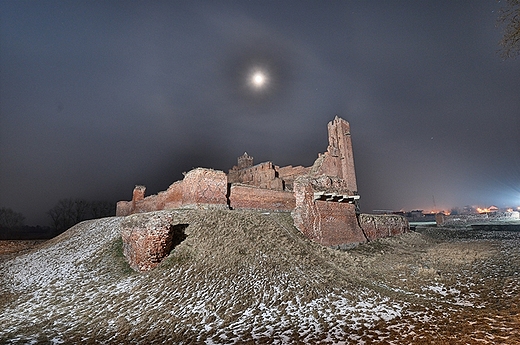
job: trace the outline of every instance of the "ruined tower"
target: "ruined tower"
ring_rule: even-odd
[[[350,126],[348,122],[336,116],[333,121],[329,122],[327,126],[328,130],[328,136],[329,144],[326,152],[317,159],[312,167],[311,174],[315,176],[323,175],[337,177],[345,181],[346,188],[353,192],[357,192],[357,185],[354,164],[352,144],[350,130]]]
[[[242,156],[238,157],[238,169],[243,169],[248,168],[253,166],[253,157],[249,156],[246,151]]]

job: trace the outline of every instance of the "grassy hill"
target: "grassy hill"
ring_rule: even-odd
[[[289,214],[230,211],[177,210],[169,212],[188,226],[185,231],[187,236],[155,270],[147,273],[134,272],[126,263],[119,234],[122,218],[107,218],[80,223],[59,236],[28,251],[0,258],[0,343],[186,343],[228,344],[237,343],[363,343],[378,342],[399,344],[438,341],[467,343],[503,341],[520,343],[520,297],[520,235],[513,233],[454,232],[450,230],[425,230],[424,234],[413,232],[397,237],[368,243],[347,251],[332,250],[309,241],[294,228]]]

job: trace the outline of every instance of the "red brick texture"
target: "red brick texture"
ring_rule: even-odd
[[[180,208],[183,204],[183,192],[184,188],[183,181],[177,181],[168,187],[166,191],[159,193],[161,206],[163,206],[158,209],[171,209]]]
[[[409,223],[405,217],[397,215],[381,215],[359,214],[359,223],[369,241],[386,237],[395,236],[409,231]]]
[[[340,246],[400,234],[409,230],[408,222],[403,217],[395,216],[356,215],[357,187],[349,122],[337,117],[328,124],[328,136],[329,144],[325,153],[319,155],[312,167],[293,166],[279,167],[268,161],[253,166],[253,158],[246,153],[238,158],[238,164],[229,170],[229,175],[217,170],[198,168],[188,172],[182,181],[175,182],[165,191],[145,197],[145,186],[135,186],[132,201],[121,201],[117,203],[116,215],[121,216],[164,209],[187,208],[217,208],[248,209],[275,211],[292,211],[295,226],[310,239],[326,246]],[[135,262],[155,260],[150,258],[159,256],[160,249],[168,244],[157,239],[163,237],[167,227],[160,225],[155,232],[150,229],[127,233],[127,254]],[[140,255],[148,255],[148,259],[141,259]]]
[[[227,175],[222,171],[201,168],[197,168],[187,173],[183,181],[183,186],[182,203],[184,207],[211,208],[227,208]]]
[[[336,116],[334,120],[328,123],[328,136],[329,144],[326,152],[318,157],[311,169],[311,175],[314,176],[326,175],[339,177],[345,181],[348,188],[353,191],[357,191],[357,186],[354,163],[351,137],[350,130],[350,126],[348,122]]]
[[[229,195],[230,207],[233,209],[251,209],[258,210],[281,211],[292,211],[295,206],[295,200],[294,193],[290,192],[264,189],[246,185],[233,184],[230,189],[230,197]]]
[[[275,166],[276,170],[280,179],[284,180],[284,190],[292,191],[294,187],[294,181],[298,176],[305,175],[309,173],[311,168],[309,167],[298,166],[294,167],[290,165],[289,166],[281,167]]]
[[[116,216],[127,216],[133,213],[132,205],[132,202],[126,201],[118,201],[116,205]]]
[[[183,180],[173,183],[167,190],[144,198],[144,186],[138,186],[134,189],[133,200],[129,202],[121,201],[117,203],[116,210],[116,216],[125,216],[136,213],[148,212],[158,210],[180,208],[227,208],[227,177],[225,173],[217,170],[201,168],[197,168],[188,172]]]
[[[322,176],[318,178],[312,178],[308,176],[301,176],[294,181],[294,189],[296,206],[292,213],[295,225],[303,234],[312,240],[326,246],[339,246],[347,244],[360,243],[366,242],[367,240],[358,224],[355,205],[347,202],[321,200],[315,198],[315,193],[324,192],[331,194],[353,196],[352,192],[345,188],[345,181],[336,177]]]
[[[271,190],[283,190],[283,181],[278,176],[278,174],[272,162],[266,162],[251,166],[241,167],[240,160],[238,165],[229,170],[228,177],[228,182],[233,184],[236,183],[245,184]],[[250,157],[252,164],[252,157]]]
[[[159,214],[155,213],[147,217],[145,222],[139,221],[137,215],[129,216],[122,224],[122,229],[121,234],[123,245],[123,253],[132,268],[139,271],[148,271],[156,267],[170,252],[172,248],[172,215],[163,213]]]

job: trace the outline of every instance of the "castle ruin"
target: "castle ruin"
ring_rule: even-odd
[[[281,211],[291,212],[296,228],[310,239],[323,245],[333,247],[341,247],[399,234],[408,231],[409,225],[404,217],[359,214],[357,205],[360,198],[357,187],[349,122],[336,116],[328,125],[328,138],[329,144],[325,153],[319,155],[311,167],[295,166],[280,167],[270,162],[263,162],[255,165],[252,157],[245,153],[238,158],[238,163],[226,173],[214,169],[197,168],[186,173],[183,180],[175,182],[165,191],[145,197],[145,186],[135,186],[132,201],[118,201],[116,211],[116,216],[126,216],[136,213],[183,208],[224,209],[245,209],[274,212]]]

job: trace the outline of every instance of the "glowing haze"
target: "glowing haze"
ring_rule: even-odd
[[[214,1],[0,1],[0,205],[25,214],[28,224],[46,224],[51,220],[45,213],[63,198],[116,201],[130,199],[134,184],[146,184],[148,194],[157,193],[182,177],[182,172],[201,166],[227,171],[245,150],[259,162],[270,160],[279,165],[311,165],[319,153],[327,150],[327,124],[336,114],[350,122],[361,210],[368,213],[375,209],[445,209],[464,205],[520,207],[520,60],[501,60],[497,52],[501,34],[495,25],[500,2],[486,0],[464,1]]]

